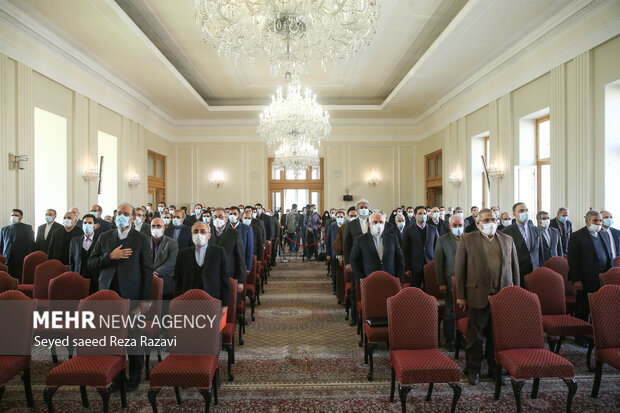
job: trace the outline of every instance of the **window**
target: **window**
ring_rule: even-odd
[[[551,183],[550,170],[550,118],[549,115],[536,119],[536,161],[537,183],[537,211],[543,210],[549,212],[550,210],[550,191]]]
[[[442,204],[442,151],[439,150],[432,153],[425,155],[426,183],[426,205],[438,206]]]
[[[287,170],[283,171],[273,167],[273,158],[268,158],[268,170],[271,170],[269,182],[269,207],[275,210],[279,208],[284,212],[291,208],[292,204],[297,204],[300,210],[309,203],[313,203],[317,205],[318,210],[323,210],[323,159],[321,159],[321,163],[319,168],[310,168],[304,171],[293,171]]]
[[[615,209],[617,214],[620,207],[620,193],[617,180],[620,175],[620,118],[617,113],[620,113],[620,79],[605,86],[605,149],[604,153],[605,159],[605,208]]]
[[[39,108],[34,107],[34,159],[35,205],[35,222],[37,226],[43,224],[46,210],[51,208],[56,210],[58,219],[62,222],[62,217],[68,211],[67,204],[68,197],[67,180],[67,119]]]
[[[166,158],[165,156],[152,151],[148,151],[148,200],[155,205],[160,202],[166,202],[165,198],[166,184]]]
[[[117,201],[118,191],[117,187],[118,181],[118,160],[117,143],[118,139],[114,136],[101,131],[98,131],[98,153],[100,161],[103,157],[103,162],[100,162],[101,168],[101,174],[100,191],[98,197],[98,203],[101,207],[103,211],[102,216],[111,215],[118,205]]]

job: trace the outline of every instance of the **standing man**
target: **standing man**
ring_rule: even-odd
[[[135,220],[133,224],[134,230],[139,232],[148,237],[152,236],[151,235],[151,229],[150,224],[146,222],[147,218],[145,211],[141,208],[136,208],[136,215]]]
[[[174,239],[178,244],[179,250],[191,247],[192,245],[192,240],[191,229],[186,225],[182,223],[185,221],[185,213],[182,209],[180,210],[175,210],[171,226],[170,224],[163,234]]]
[[[614,223],[613,216],[611,212],[606,210],[601,211],[603,220],[602,221],[602,231],[607,232],[610,242],[610,248],[612,259],[612,264],[614,259],[620,255],[620,231],[612,227]]]
[[[312,204],[310,207],[310,211],[304,215],[304,230],[306,231],[305,244],[314,244],[321,239],[320,228],[321,216],[317,213],[316,209],[316,205]],[[318,255],[318,245],[312,245],[307,247],[308,257],[309,260],[313,254],[317,259]]]
[[[261,236],[261,229],[259,225],[263,221],[254,220],[252,217],[252,211],[251,207],[245,209],[243,213],[243,224],[247,226],[251,227],[253,236],[253,252],[257,259],[257,263],[263,260],[263,249],[264,248],[263,239]]]
[[[98,238],[95,235],[95,217],[91,214],[86,214],[82,219],[82,227],[83,235],[79,235],[72,238],[69,245],[69,271],[80,273],[85,278],[90,279],[90,294],[96,293],[99,289],[99,271],[96,269],[91,270],[88,265],[88,260],[90,257],[94,245]]]
[[[405,260],[405,274],[410,280],[411,286],[420,288],[424,279],[424,265],[430,262],[434,259],[434,250],[436,241],[439,236],[436,227],[426,224],[427,217],[425,207],[421,206],[417,206],[414,211],[415,223],[408,226],[404,233],[402,247]]]
[[[529,220],[529,210],[524,202],[519,202],[513,205],[513,214],[516,222],[503,229],[502,233],[512,236],[516,248],[519,261],[520,277],[520,285],[524,285],[524,277],[535,269],[542,265],[541,260],[542,250],[540,241],[541,237],[540,230]]]
[[[544,265],[545,262],[552,257],[558,256],[563,257],[563,250],[559,231],[555,228],[550,227],[550,220],[549,213],[545,211],[539,211],[536,216],[538,226],[541,236],[541,258],[540,265]]]
[[[52,209],[48,209],[46,212],[45,219],[46,223],[38,227],[37,232],[35,243],[35,250],[40,251],[47,252],[51,235],[55,230],[64,228],[63,226],[55,221],[57,215],[56,210]]]
[[[11,210],[10,225],[3,227],[0,231],[0,252],[6,259],[9,274],[21,282],[22,276],[22,271],[24,258],[34,250],[34,233],[32,227],[28,224],[22,223],[23,217],[23,211],[18,209]]]
[[[298,208],[297,204],[293,204],[291,211],[286,214],[286,228],[290,252],[294,254],[297,252],[297,245],[294,243],[298,242],[297,235],[297,228],[299,224],[299,215],[297,209]]]
[[[49,242],[48,251],[47,250],[48,259],[56,259],[60,261],[65,265],[69,265],[69,255],[70,243],[73,238],[82,236],[84,234],[83,230],[76,226],[77,219],[72,212],[67,212],[64,216],[62,224],[64,228],[53,233]]]
[[[255,241],[252,227],[243,223],[240,215],[240,211],[238,207],[232,206],[229,211],[228,218],[230,222],[230,226],[235,230],[239,232],[239,236],[242,242],[244,254],[246,271],[246,275],[252,270],[253,260]]]
[[[272,222],[270,217],[265,214],[261,203],[255,203],[256,215],[256,219],[262,220],[263,222],[265,234],[265,241],[269,240],[273,240],[273,227]]]
[[[405,217],[401,214],[397,214],[395,218],[395,225],[392,229],[392,232],[396,234],[400,245],[401,245],[402,248],[402,243],[404,234],[406,227],[406,221]]]
[[[189,216],[184,220],[183,224],[190,228],[194,225],[193,224],[199,221],[202,221],[203,209],[202,204],[198,203],[196,203],[194,208],[191,212]]]
[[[338,210],[335,214],[335,218],[327,229],[325,238],[326,248],[326,258],[330,266],[330,271],[332,278],[333,295],[335,295],[337,290],[337,279],[338,261],[336,258],[336,254],[334,246],[339,228],[344,224],[345,218],[345,212],[342,210]]]
[[[462,217],[455,215],[449,219],[449,226],[450,232],[443,235],[438,238],[435,248],[435,270],[439,292],[445,295],[445,305],[443,315],[443,322],[445,346],[450,352],[454,350],[454,315],[453,298],[452,281],[454,276],[457,245],[464,233],[464,221]]]
[[[497,231],[501,232],[504,229],[511,225],[512,225],[512,219],[509,213],[507,212],[501,212],[500,215],[499,223]]]
[[[165,235],[164,234],[164,223],[162,218],[154,218],[151,222],[150,228],[151,234],[150,240],[153,253],[153,274],[164,281],[162,300],[171,300],[174,296],[174,270],[176,265],[177,257],[179,251],[177,241]]]
[[[130,228],[135,218],[135,209],[129,203],[122,203],[117,210],[116,225],[118,229],[102,233],[93,248],[88,264],[91,271],[100,271],[99,288],[115,291],[123,298],[131,300],[130,311],[134,312],[138,307],[142,314],[146,314],[150,307],[151,301],[153,270],[153,256],[149,238]],[[143,350],[140,355],[129,355],[129,380],[127,386],[127,391],[134,391],[139,387],[144,359]],[[114,379],[112,390],[118,390],[118,380]],[[139,334],[139,331],[131,329],[129,335]],[[139,347],[133,350],[139,351]],[[139,343],[139,337],[129,337],[137,338]]]
[[[239,232],[233,229],[228,223],[228,218],[223,208],[217,208],[213,214],[213,230],[211,233],[211,244],[216,245],[224,249],[226,256],[226,273],[229,278],[235,278],[238,282],[238,293],[242,293],[246,279],[246,273],[245,258],[243,248],[243,244]],[[239,294],[238,301],[241,299],[241,294]]]
[[[569,215],[569,210],[564,207],[559,207],[556,217],[552,219],[550,223],[550,227],[558,229],[560,233],[561,238],[561,242],[564,250],[564,255],[568,255],[568,245],[572,232],[572,222],[568,219]]]
[[[95,231],[97,236],[98,236],[107,231],[113,229],[111,224],[107,221],[103,219],[102,213],[102,209],[100,205],[94,204],[91,209],[91,214],[96,217],[95,224]]]
[[[455,272],[457,305],[467,310],[468,318],[468,323],[466,335],[466,345],[467,367],[469,383],[473,385],[478,384],[482,360],[486,355],[489,366],[489,376],[493,377],[495,370],[495,361],[490,311],[488,297],[497,293],[505,287],[514,285],[519,287],[519,266],[516,247],[511,236],[496,232],[497,220],[490,209],[485,208],[479,212],[479,231],[463,235],[457,245],[455,260]],[[483,341],[486,336],[486,345],[483,353]],[[500,376],[495,380],[501,380]]]
[[[79,209],[76,207],[72,207],[70,210],[75,216],[77,220],[76,225],[79,228],[83,227],[82,226],[82,219],[81,221],[80,216]]]
[[[362,198],[356,205],[357,214],[355,214],[358,218],[351,221],[347,224],[344,231],[343,246],[343,252],[346,271],[352,271],[351,260],[350,254],[353,247],[354,242],[357,237],[367,233],[369,229],[368,219],[370,214],[370,205],[368,201]],[[352,313],[350,325],[354,327],[357,323],[357,311],[354,310],[356,301],[355,282],[353,282],[352,287],[348,292],[352,310]]]
[[[439,207],[433,207],[431,211],[431,218],[428,222],[429,225],[434,225],[437,230],[440,237],[450,231],[449,230],[448,226],[445,221],[443,221],[440,217]]]
[[[476,206],[472,206],[470,210],[471,211],[471,215],[466,218],[465,219],[465,233],[467,233],[472,232],[476,230],[477,224],[477,217],[479,212],[479,208]],[[468,228],[471,230],[468,232]]]

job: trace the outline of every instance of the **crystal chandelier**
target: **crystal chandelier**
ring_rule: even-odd
[[[295,171],[304,171],[308,169],[308,167],[318,168],[320,165],[320,159],[318,155],[318,150],[313,146],[306,142],[301,144],[293,140],[280,145],[275,151],[275,157],[272,164],[274,168]]]
[[[292,139],[299,143],[306,143],[312,146],[319,145],[322,140],[328,137],[331,132],[328,112],[323,110],[310,90],[306,88],[302,96],[300,84],[289,84],[285,97],[280,87],[276,96],[272,96],[272,102],[259,117],[258,133],[267,143],[270,148],[275,148]]]
[[[219,54],[237,61],[242,57],[251,63],[259,51],[265,52],[269,60],[270,71],[273,76],[282,75],[288,80],[297,79],[299,75],[307,74],[310,61],[319,60],[324,70],[328,61],[353,57],[363,45],[368,44],[375,32],[382,0],[195,0],[196,23],[201,27],[203,40],[212,44]]]

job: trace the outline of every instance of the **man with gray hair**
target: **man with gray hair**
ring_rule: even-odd
[[[602,222],[602,231],[606,232],[610,239],[610,249],[613,261],[620,253],[620,230],[613,228],[614,221],[613,216],[611,212],[607,210],[602,210],[601,212],[603,221]]]
[[[551,219],[550,223],[550,227],[558,229],[560,233],[562,245],[564,250],[564,255],[568,254],[568,245],[572,232],[572,222],[568,219],[569,215],[569,210],[565,207],[560,207],[555,218]]]
[[[549,213],[545,211],[539,211],[536,215],[537,223],[541,236],[541,265],[544,265],[545,262],[552,257],[559,256],[563,256],[563,250],[559,232],[559,230],[550,227],[550,220]]]

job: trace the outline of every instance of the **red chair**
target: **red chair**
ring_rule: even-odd
[[[349,321],[349,315],[352,310],[353,306],[351,302],[350,303],[350,298],[349,293],[353,285],[352,274],[352,270],[347,270],[343,260],[341,260],[342,265],[344,268],[344,282],[345,288],[344,286],[345,294],[345,310],[346,314],[345,317],[345,321]]]
[[[234,377],[231,372],[232,364],[234,364],[235,351],[234,342],[234,337],[236,329],[237,311],[237,290],[238,282],[236,279],[230,278],[230,304],[227,313],[226,325],[222,331],[222,346],[227,352],[227,356],[228,381],[233,381]]]
[[[8,266],[7,266],[4,264],[0,263],[0,272],[8,272]]]
[[[592,390],[591,397],[596,398],[599,392],[602,374],[602,367],[604,362],[615,368],[620,370],[620,316],[620,285],[607,285],[598,290],[597,292],[589,294],[589,302],[592,322],[594,329],[595,355],[596,361],[594,386]]]
[[[53,368],[46,376],[46,387],[44,393],[44,399],[50,413],[54,412],[53,401],[53,395],[61,385],[80,386],[80,390],[83,407],[89,406],[86,390],[86,386],[96,387],[102,399],[104,413],[108,413],[108,407],[111,391],[110,387],[115,377],[119,377],[121,403],[122,407],[126,407],[125,376],[124,372],[126,363],[125,349],[120,346],[106,348],[78,347],[76,356]],[[96,320],[100,316],[127,315],[129,311],[129,300],[122,299],[116,292],[109,290],[101,290],[80,301],[79,311],[94,311]],[[118,328],[111,328],[102,334],[101,328],[95,330],[89,329],[82,329],[80,337],[86,339],[104,336],[114,336],[118,339],[124,340],[127,335],[127,328],[122,326]],[[106,301],[104,312],[100,301]]]
[[[159,338],[160,332],[160,323],[153,323],[155,317],[161,318],[162,313],[162,299],[164,282],[162,278],[154,275],[153,277],[151,298],[152,304],[145,316],[146,319],[145,326],[142,330],[144,336],[148,337],[150,339],[154,339]],[[152,349],[149,347],[145,347],[145,379],[148,380],[150,376],[150,356]],[[161,348],[157,346],[157,353],[158,361],[162,362],[161,352]]]
[[[22,273],[22,277],[20,285],[18,286],[18,290],[25,294],[27,296],[33,298],[34,279],[34,275],[36,267],[47,260],[47,254],[41,251],[35,251],[24,258]]]
[[[456,282],[454,277],[452,277],[453,299],[455,326],[455,359],[459,359],[460,348],[465,346],[465,340],[467,329],[468,319],[467,315],[466,310],[457,305],[455,290],[456,292]]]
[[[572,401],[577,389],[577,384],[574,378],[574,366],[566,359],[544,348],[544,336],[541,306],[537,295],[517,286],[511,286],[503,289],[498,293],[489,298],[497,368],[496,378],[501,378],[502,367],[506,369],[510,375],[518,413],[522,412],[521,399],[521,391],[526,379],[534,379],[531,396],[533,400],[537,397],[541,377],[557,377],[563,379],[567,386],[569,391],[567,399],[566,410],[570,413]],[[495,399],[499,401],[501,389],[501,380],[496,379]]]
[[[251,321],[255,321],[255,309],[256,301],[258,296],[257,291],[259,290],[260,286],[258,279],[256,278],[260,276],[260,266],[256,260],[256,256],[254,256],[254,263],[252,271],[248,274],[246,278],[245,291],[245,296],[250,299],[251,313]],[[240,335],[240,345],[244,345],[242,343],[241,336]],[[244,320],[245,316],[243,312]]]
[[[600,274],[600,283],[601,287],[607,285],[611,284],[616,285],[620,285],[620,267],[613,267],[606,272],[602,274]]]
[[[398,378],[402,413],[406,413],[406,398],[413,384],[420,383],[429,383],[426,401],[430,400],[434,383],[448,383],[454,392],[451,407],[451,412],[455,412],[458,400],[462,391],[460,380],[460,368],[456,363],[439,351],[436,330],[438,319],[437,303],[436,299],[417,288],[405,288],[395,295],[387,299],[388,324],[390,347],[390,357],[392,369],[390,401],[394,401],[395,379]]]
[[[10,328],[10,333],[12,337],[12,343],[22,348],[29,348],[32,342],[33,331],[32,330],[32,321],[33,313],[36,307],[35,301],[31,300],[22,293],[16,290],[7,291],[0,294],[0,301],[12,301],[11,306],[15,310],[11,316],[4,319],[2,323],[4,327]],[[24,383],[24,389],[28,407],[34,407],[32,392],[30,368],[31,356],[9,355],[2,355],[0,358],[0,402],[1,402],[7,382],[19,373],[23,372],[22,378]]]
[[[163,386],[174,386],[177,404],[181,404],[180,387],[197,387],[205,401],[205,412],[209,412],[212,390],[216,406],[218,402],[217,384],[218,378],[218,355],[204,355],[170,354],[151,371],[150,383],[148,397],[154,413],[157,413],[157,395]],[[171,301],[169,313],[172,317],[178,314],[183,314],[183,301],[215,300],[202,290],[193,289],[177,297]],[[209,339],[210,332],[205,329],[178,329],[172,328],[168,331],[170,336],[176,335],[179,343],[188,342],[203,342]]]
[[[49,284],[52,279],[68,271],[68,267],[58,260],[53,259],[40,264],[35,268],[33,288],[33,298],[38,299],[37,306],[43,308],[47,306],[49,288]]]
[[[11,276],[6,272],[4,271],[0,271],[0,293],[11,290],[17,290],[18,284],[18,280]]]
[[[368,321],[383,319],[387,322],[387,299],[399,292],[401,288],[399,279],[384,271],[375,271],[367,277],[361,280],[360,286],[361,292],[361,303],[363,318],[364,352],[364,362],[369,364],[369,372],[367,376],[368,381],[372,381],[373,377],[373,353],[379,343],[384,342],[388,342],[389,338],[387,325],[371,326]]]
[[[544,266],[558,273],[562,276],[564,283],[567,312],[569,314],[573,314],[575,305],[577,293],[572,283],[568,278],[569,269],[568,260],[564,257],[555,256],[551,258],[545,262]]]
[[[0,254],[0,263],[7,265],[6,264],[6,257]]]
[[[272,241],[268,240],[265,243],[265,248],[264,261],[263,259],[264,264],[265,272],[261,278],[261,289],[260,293],[264,293],[264,284],[266,284],[269,282],[267,280],[270,275],[271,262],[272,256],[272,250],[273,248]]]
[[[614,259],[613,264],[613,266],[616,267],[620,267],[620,256],[618,256]]]

